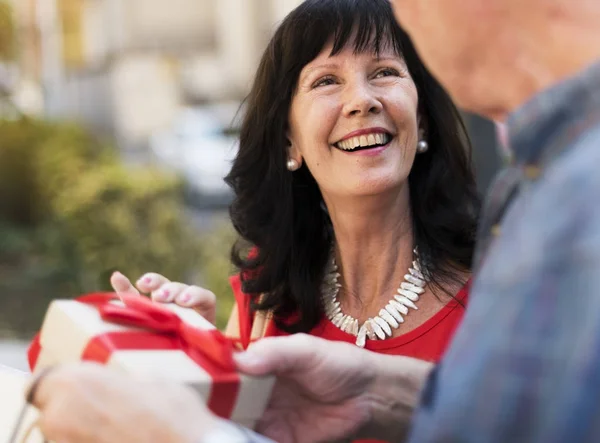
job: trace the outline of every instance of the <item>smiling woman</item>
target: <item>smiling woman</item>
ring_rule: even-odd
[[[380,352],[411,355],[431,360],[438,360],[463,312],[451,298],[465,301],[479,204],[470,167],[470,145],[458,112],[447,95],[422,64],[406,34],[397,26],[388,0],[307,0],[284,20],[265,51],[247,105],[248,112],[243,126],[239,154],[227,179],[237,195],[230,212],[241,239],[233,252],[234,263],[241,269],[240,277],[232,279],[238,305],[239,333],[246,345],[257,332],[252,309],[268,313],[270,319],[258,334],[273,335],[305,331],[331,339],[350,341]],[[255,247],[249,255],[247,245]]]
[[[241,130],[239,151],[227,180],[236,194],[230,214],[240,238],[231,255],[241,273],[231,279],[237,303],[228,328],[245,346],[258,337],[304,332],[332,340],[345,341],[381,353],[406,355],[432,361],[439,360],[463,314],[467,296],[479,203],[470,164],[470,145],[459,114],[449,97],[423,66],[406,34],[396,24],[389,0],[306,0],[283,21],[265,51],[246,105],[247,111]],[[205,290],[167,281],[161,276],[150,276],[148,290],[169,289],[164,300],[202,308],[214,317],[214,297],[201,292]]]
[[[479,205],[470,164],[470,145],[459,114],[449,97],[423,66],[406,34],[397,25],[388,0],[306,0],[283,21],[265,51],[246,104],[247,111],[241,130],[239,150],[227,179],[236,194],[229,213],[240,238],[232,252],[232,260],[241,272],[231,280],[237,303],[228,330],[239,337],[244,346],[259,336],[305,332],[336,340],[344,340],[380,352],[409,355],[429,360],[439,359],[464,312]],[[154,294],[155,298],[197,307],[210,318],[214,317],[214,295],[204,289],[167,281],[163,276],[149,275],[139,280],[140,289]],[[127,281],[115,286],[126,290]]]

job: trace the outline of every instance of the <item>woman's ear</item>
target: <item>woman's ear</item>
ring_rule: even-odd
[[[287,140],[288,144],[287,149],[287,166],[288,170],[293,171],[299,169],[302,164],[302,155],[294,144],[288,138]]]
[[[427,137],[428,129],[427,119],[423,117],[421,113],[419,113],[417,117],[417,121],[418,133],[419,140],[422,140]]]

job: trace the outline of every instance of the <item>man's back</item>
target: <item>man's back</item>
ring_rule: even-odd
[[[423,406],[413,431],[413,441],[506,441],[600,441],[600,433],[600,359],[600,176],[600,65],[596,65],[577,77],[543,93],[514,114],[508,125],[517,164],[503,173],[492,190],[482,221],[480,264],[465,322],[440,368],[435,372],[426,392]]]

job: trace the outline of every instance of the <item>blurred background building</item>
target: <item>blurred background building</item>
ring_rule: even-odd
[[[34,238],[28,228],[49,235],[59,219],[67,226],[63,241],[78,253],[75,263],[87,263],[77,276],[64,270],[63,281],[79,280],[79,286],[69,288],[74,292],[91,288],[115,266],[132,273],[162,264],[161,257],[180,255],[172,233],[165,233],[173,249],[162,251],[163,256],[148,252],[156,261],[135,263],[135,257],[121,265],[112,263],[131,248],[125,240],[101,261],[96,251],[84,252],[81,237],[133,239],[144,217],[131,221],[131,231],[121,231],[124,218],[103,220],[101,232],[79,233],[77,239],[68,236],[81,219],[107,217],[104,212],[83,213],[81,208],[65,211],[65,201],[75,205],[83,188],[105,208],[117,189],[124,209],[137,205],[141,190],[109,177],[125,175],[134,166],[174,172],[182,179],[186,197],[182,210],[184,224],[190,222],[194,229],[212,230],[199,249],[212,251],[200,258],[204,274],[196,277],[203,282],[226,280],[221,290],[228,293],[226,285],[228,246],[232,238],[230,229],[214,225],[212,219],[223,220],[230,193],[222,181],[236,148],[236,115],[241,102],[247,92],[261,53],[279,21],[302,0],[0,0],[0,69],[0,119],[8,126],[0,130],[0,159],[9,171],[16,171],[6,160],[1,143],[26,151],[39,144],[40,157],[45,159],[52,141],[57,159],[53,164],[69,165],[64,143],[91,145],[78,131],[62,126],[64,122],[75,122],[84,133],[112,143],[125,167],[114,166],[114,174],[103,173],[100,185],[97,177],[84,177],[71,182],[57,181],[56,190],[47,195],[46,183],[30,192],[41,201],[58,201],[47,218],[35,218],[37,207],[23,209],[24,183],[0,183],[0,187],[17,189],[18,197],[8,209],[0,204],[0,248],[0,288],[21,295],[10,310],[0,302],[0,335],[27,336],[43,312],[22,327],[11,322],[14,318],[31,313],[28,304],[50,299],[48,286],[60,273],[39,267],[40,259],[30,260],[31,250],[24,251],[23,241],[14,241],[16,231],[26,239]],[[484,192],[501,161],[495,150],[494,126],[488,121],[467,114],[466,119],[475,147],[474,157],[480,189]],[[145,204],[165,205],[161,197],[175,189],[162,175],[152,175],[150,181],[138,180],[144,192],[161,182],[154,194],[143,196]],[[52,169],[56,177],[91,173],[97,166],[80,167],[90,155],[83,146],[72,170]],[[25,115],[38,121],[24,132],[41,129],[44,136],[31,142],[12,123]],[[36,286],[21,287],[17,281],[36,281],[32,274],[53,277]],[[39,255],[56,258],[56,252],[35,251]],[[13,283],[3,286],[3,276],[13,276]],[[90,210],[89,200],[80,200],[85,210]],[[57,124],[50,137],[48,124]],[[54,289],[56,296],[65,289]],[[221,248],[222,255],[211,252]],[[23,174],[13,174],[22,181]]]
[[[38,113],[50,118],[75,119],[96,131],[113,136],[126,154],[144,153],[157,136],[163,143],[156,147],[165,156],[169,141],[163,132],[184,132],[186,137],[201,137],[210,131],[208,127],[190,134],[189,127],[196,120],[205,126],[216,125],[215,130],[227,128],[233,119],[237,105],[247,92],[259,58],[276,25],[300,0],[96,0],[11,0],[17,20],[19,55],[13,83],[15,102],[25,111]],[[479,119],[468,117],[467,121],[477,145],[494,143],[493,126]],[[499,161],[488,148],[486,156],[475,154],[482,188],[486,186]],[[226,103],[216,112],[207,104]],[[204,106],[210,113],[189,113],[190,108],[197,111]]]
[[[260,54],[274,26],[298,1],[272,0],[174,0],[167,2],[156,0],[12,0],[18,24],[20,86],[33,82],[37,84],[43,97],[43,112],[50,117],[77,118],[96,129],[114,134],[127,149],[142,146],[153,131],[169,126],[182,106],[225,100],[239,100],[246,92]]]

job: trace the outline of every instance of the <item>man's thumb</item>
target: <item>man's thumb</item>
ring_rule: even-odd
[[[244,352],[235,354],[234,357],[239,370],[250,375],[266,375],[271,374],[280,375],[284,375],[300,369],[311,361],[311,355],[314,355],[316,343],[319,339],[302,334],[294,334],[294,335],[283,337],[274,337],[264,338],[254,343]]]

